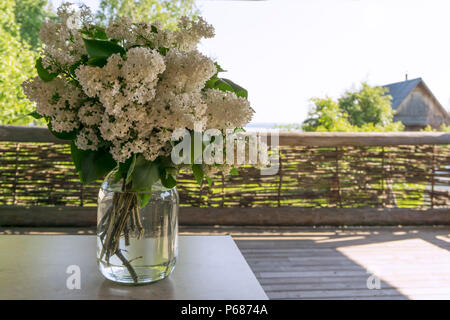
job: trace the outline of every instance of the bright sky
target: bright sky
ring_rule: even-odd
[[[256,112],[253,122],[299,123],[306,117],[311,97],[328,95],[337,98],[344,90],[358,86],[363,80],[372,85],[381,85],[404,80],[406,72],[411,78],[422,77],[444,107],[450,109],[450,43],[447,38],[450,27],[450,0],[278,0],[256,1],[230,1],[198,0],[198,5],[204,18],[216,28],[216,37],[202,42],[200,50],[218,61],[227,72],[224,76],[248,89],[251,103]],[[87,0],[83,2],[96,9],[99,0]]]

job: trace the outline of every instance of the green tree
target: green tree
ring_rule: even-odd
[[[329,131],[342,132],[353,131],[356,129],[348,122],[348,114],[342,111],[339,106],[338,103],[329,97],[324,98],[312,98],[310,101],[314,103],[314,107],[309,112],[307,120],[304,121],[302,127],[303,131],[312,131],[325,132]]]
[[[135,21],[152,21],[157,20],[162,22],[167,28],[175,28],[178,20],[181,16],[189,16],[191,17],[197,15],[199,12],[195,4],[195,0],[142,0],[138,1],[130,0],[101,0],[97,14],[97,17],[101,23],[106,24],[114,17],[121,16],[128,17]]]
[[[29,124],[34,120],[26,115],[33,110],[33,105],[25,96],[21,84],[25,80],[34,75],[34,65],[35,55],[26,42],[22,42],[20,36],[20,27],[15,20],[15,1],[11,0],[3,0],[0,4],[0,124]]]
[[[54,13],[49,8],[49,0],[3,0],[0,4],[0,124],[11,124],[24,125],[32,123],[39,124],[44,123],[27,116],[33,109],[33,105],[24,95],[21,83],[27,79],[35,75],[34,65],[36,57],[35,52],[39,51],[41,44],[39,38],[39,30],[44,20],[48,17],[53,17]],[[124,0],[101,0],[97,16],[101,22],[107,23],[111,17],[120,16],[128,16],[134,20],[148,21],[156,19],[164,22],[166,26],[174,28],[179,17],[186,15],[191,17],[199,14],[194,0],[142,0],[138,1]]]
[[[41,45],[39,37],[39,31],[44,20],[48,17],[53,15],[50,10],[48,10],[48,0],[15,0],[15,6],[14,13],[16,22],[19,26],[20,34],[22,40],[27,42],[30,46],[33,51],[38,51]]]
[[[440,128],[439,129],[435,129],[433,128],[429,125],[420,131],[424,132],[450,132],[450,126],[448,125],[442,124]]]
[[[357,91],[346,91],[343,96],[339,98],[337,102],[328,97],[324,99],[318,98],[310,99],[314,104],[302,126],[303,131],[339,131],[344,132],[359,131],[363,132],[380,131],[402,131],[405,127],[399,122],[393,122],[394,112],[391,106],[392,97],[386,93],[386,89],[379,87],[371,87],[367,83],[363,83],[361,89]]]
[[[351,124],[360,127],[368,123],[371,123],[375,126],[384,126],[389,124],[392,120],[394,115],[394,111],[391,106],[392,96],[386,94],[388,89],[381,87],[371,87],[366,83],[362,83],[362,88],[358,91],[347,91],[338,101],[340,109],[348,114],[348,119]]]

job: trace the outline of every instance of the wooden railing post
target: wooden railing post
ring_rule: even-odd
[[[14,174],[13,187],[12,193],[13,195],[13,205],[16,205],[16,192],[17,188],[18,170],[18,157],[20,149],[20,143],[16,143],[15,154]]]
[[[281,199],[282,181],[282,168],[283,170],[282,163],[282,152],[280,147],[279,152],[279,172],[278,170],[279,180],[278,188],[277,199],[278,207],[281,207]]]
[[[224,207],[225,199],[225,176],[222,170],[221,172],[222,190],[222,198],[221,207]]]
[[[385,190],[384,186],[385,182],[385,150],[383,145],[381,155],[381,188],[380,193],[381,197],[381,206],[385,206],[388,198],[386,194],[385,195]]]
[[[341,209],[342,207],[342,199],[341,192],[340,179],[339,174],[340,176],[339,157],[339,152],[340,148],[338,147],[335,148],[336,153],[335,162],[335,175],[336,183],[337,203],[336,203]]]
[[[80,189],[80,206],[83,207],[84,201],[84,186],[85,185],[81,184]]]
[[[388,153],[387,158],[388,165],[385,164],[386,156],[384,146],[383,148],[383,154],[384,182],[386,194],[386,203],[383,205],[386,207],[395,207],[397,206],[397,202],[395,194],[393,188],[393,183],[391,177],[391,153]]]
[[[436,165],[435,156],[435,145],[433,145],[432,150],[432,159],[431,163],[432,167],[431,174],[431,190],[430,201],[430,205],[433,210],[434,206],[434,199],[435,181],[435,169]]]

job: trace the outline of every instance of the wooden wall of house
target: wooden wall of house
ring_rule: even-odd
[[[407,131],[417,131],[422,129],[429,125],[436,129],[440,128],[442,124],[450,125],[450,117],[442,110],[440,105],[436,98],[435,98],[423,84],[419,84],[410,94],[397,109],[397,113],[394,117],[394,121],[401,121],[405,126]]]

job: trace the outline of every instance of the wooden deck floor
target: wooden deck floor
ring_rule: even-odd
[[[214,233],[228,233],[232,235],[270,299],[450,299],[450,227],[418,228],[364,228],[347,229],[279,228],[252,228],[217,228]],[[208,229],[199,228],[185,232],[199,232],[212,233]]]
[[[231,234],[269,297],[273,299],[450,299],[450,227],[411,227],[397,228],[385,227],[371,228],[367,227],[357,228],[280,228],[218,227],[214,228],[204,227],[181,227],[179,231],[183,234]],[[93,230],[66,229],[28,230],[17,229],[11,230],[3,229],[0,233],[39,233],[43,231],[49,232],[76,233],[82,234],[93,233]]]

